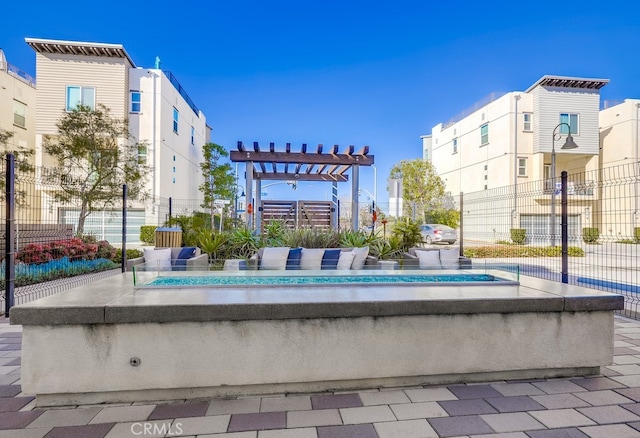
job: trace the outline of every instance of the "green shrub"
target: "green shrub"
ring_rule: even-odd
[[[508,258],[531,257],[561,257],[561,247],[557,246],[553,247],[538,247],[519,245],[496,245],[494,246],[470,247],[464,249],[464,256],[471,258]],[[568,255],[574,257],[584,257],[585,253],[581,248],[572,246],[568,248]]]
[[[634,227],[634,239],[635,243],[640,243],[640,227]]]
[[[128,249],[126,250],[127,260],[129,260],[141,257],[143,256],[143,252],[141,250],[137,249]],[[122,249],[120,248],[116,248],[114,257],[113,257],[112,261],[117,264],[121,264],[122,260]]]
[[[514,244],[522,245],[525,244],[526,238],[526,229],[520,228],[511,228],[510,231],[511,240],[512,240]]]
[[[583,241],[588,244],[593,244],[597,243],[598,240],[600,235],[599,229],[594,227],[587,227],[582,229],[583,235]]]
[[[345,248],[359,247],[363,247],[371,245],[376,239],[374,234],[368,234],[362,231],[358,230],[347,230],[340,231],[339,242],[339,246]]]
[[[394,226],[392,230],[392,235],[399,239],[400,246],[405,253],[409,248],[414,247],[423,242],[420,226],[414,221],[408,218],[401,218]]]
[[[155,241],[155,231],[157,227],[156,226],[148,225],[144,225],[140,227],[140,241],[147,245],[153,245]]]
[[[229,238],[227,234],[223,233],[217,233],[208,229],[203,229],[198,232],[198,245],[204,253],[208,254],[211,263],[217,259],[223,259],[227,257],[227,255],[231,255],[231,248],[229,244]]]

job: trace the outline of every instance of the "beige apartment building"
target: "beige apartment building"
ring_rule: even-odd
[[[93,108],[102,103],[110,109],[112,118],[128,119],[131,133],[136,141],[144,143],[146,147],[140,149],[140,157],[152,168],[146,188],[151,200],[128,210],[128,242],[139,242],[139,226],[145,224],[162,224],[166,218],[159,208],[163,198],[198,200],[203,198],[198,188],[203,180],[199,166],[202,160],[202,147],[210,138],[210,130],[205,117],[172,73],[162,70],[158,59],[153,68],[138,67],[121,44],[99,43],[27,38],[26,43],[36,52],[37,102],[37,114],[35,128],[35,158],[37,166],[52,166],[52,159],[43,152],[43,137],[57,134],[56,124],[65,111],[70,111],[80,103]],[[121,213],[118,209],[92,213],[92,220],[86,224],[87,231],[113,243],[120,242]],[[50,215],[46,220],[63,223],[75,223],[79,212],[72,208],[59,208],[51,196],[43,193],[44,210]]]
[[[509,236],[509,228],[525,228],[528,235],[549,235],[552,220],[551,201],[555,196],[552,175],[552,159],[555,154],[555,183],[559,183],[561,171],[566,170],[571,176],[569,182],[569,226],[571,234],[579,235],[583,227],[591,226],[597,206],[596,173],[600,166],[600,90],[609,80],[548,75],[541,78],[524,91],[494,94],[445,123],[440,123],[432,128],[430,135],[423,136],[423,157],[432,161],[439,175],[446,182],[446,190],[453,194],[478,192],[507,187],[500,200],[493,200],[493,209],[504,217],[492,224],[493,235]],[[544,186],[526,202],[517,202],[523,196],[513,196],[520,184],[543,180]],[[480,230],[486,227],[486,217],[471,215],[464,227]],[[562,148],[570,131],[577,148],[567,150]],[[561,214],[558,195],[556,212]],[[555,231],[559,233],[559,215]]]
[[[17,151],[21,149],[34,150],[35,146],[36,116],[36,86],[35,79],[17,67],[7,62],[4,52],[0,48],[0,129],[13,133],[7,144],[8,150]]]

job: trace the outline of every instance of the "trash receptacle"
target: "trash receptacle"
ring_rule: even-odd
[[[181,228],[177,227],[160,227],[155,229],[155,247],[182,247],[182,232]]]

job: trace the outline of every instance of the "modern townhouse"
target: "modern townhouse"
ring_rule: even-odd
[[[505,216],[493,231],[509,236],[509,228],[525,228],[528,234],[548,235],[554,215],[550,206],[554,196],[554,184],[559,183],[561,171],[566,170],[570,174],[569,227],[571,233],[580,235],[581,228],[590,226],[597,197],[594,188],[594,181],[589,179],[599,167],[600,131],[599,127],[600,89],[608,83],[608,79],[597,79],[556,76],[544,76],[524,91],[493,94],[447,122],[434,126],[430,135],[423,135],[423,158],[431,160],[440,176],[446,182],[446,190],[454,195],[508,187],[513,187],[499,200],[493,199],[495,211]],[[534,203],[518,203],[517,186],[530,181],[544,181],[544,187],[534,196]],[[486,218],[470,215],[470,220],[477,220],[477,224],[467,222],[465,226],[482,228]],[[562,149],[569,133],[578,148]],[[555,155],[555,182],[552,178],[553,155]],[[559,196],[556,202],[558,215],[557,226],[559,234]]]
[[[600,111],[600,146],[601,154],[600,158],[601,178],[610,182],[602,185],[601,189],[603,202],[599,212],[603,218],[602,223],[608,226],[602,228],[602,232],[615,236],[634,237],[635,230],[640,226],[640,99],[626,99],[622,102],[606,102],[606,107]]]
[[[17,67],[7,62],[4,52],[0,48],[0,129],[10,132],[13,136],[8,140],[7,149],[15,151],[22,149],[33,151],[35,147],[36,115],[36,86],[35,79]]]
[[[138,67],[122,45],[99,43],[27,38],[26,42],[36,52],[37,102],[36,133],[35,137],[36,165],[47,167],[53,165],[52,159],[43,152],[43,137],[57,134],[56,124],[64,113],[81,104],[94,108],[99,104],[103,104],[110,109],[112,118],[128,119],[130,131],[135,140],[147,146],[139,149],[139,158],[146,161],[151,170],[147,186],[150,199],[129,210],[127,240],[131,242],[139,241],[139,226],[143,224],[162,224],[166,213],[158,208],[167,198],[198,200],[203,197],[197,188],[203,180],[199,166],[202,159],[202,145],[210,140],[210,130],[204,114],[200,111],[172,73],[160,69],[158,60],[153,68]],[[92,213],[92,220],[87,223],[86,230],[113,243],[120,242],[121,224],[121,213],[118,209]],[[60,208],[45,191],[43,197],[44,208],[52,222],[75,223],[79,210],[72,208]]]

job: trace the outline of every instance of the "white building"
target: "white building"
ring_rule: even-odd
[[[608,83],[608,79],[595,79],[555,76],[544,76],[524,91],[492,95],[448,122],[439,124],[432,128],[431,134],[423,136],[423,157],[432,161],[438,174],[446,182],[446,190],[452,194],[467,193],[520,184],[528,181],[551,180],[552,148],[556,154],[556,178],[562,170],[575,174],[597,170],[600,143],[599,128],[600,89]],[[551,213],[547,207],[542,215],[534,206],[518,205],[512,196],[504,196],[503,205],[494,205],[494,209],[505,211],[505,220],[492,227],[495,232],[508,234],[509,228],[524,228],[533,233],[548,234]],[[570,228],[589,226],[583,212],[595,199],[587,180],[569,181],[575,189],[570,205]],[[579,148],[568,150],[561,149],[569,130]],[[550,205],[552,186],[535,200],[538,205]],[[479,217],[478,228],[483,226]]]
[[[141,151],[151,169],[147,190],[152,199],[147,203],[129,211],[129,241],[138,241],[140,224],[162,224],[165,214],[159,215],[160,198],[203,199],[198,187],[202,181],[199,165],[202,160],[202,145],[210,139],[210,131],[203,113],[199,110],[173,75],[160,69],[158,63],[152,68],[137,67],[122,45],[27,38],[26,42],[36,53],[37,100],[36,147],[36,166],[50,166],[54,164],[42,151],[43,136],[57,134],[56,124],[65,110],[70,110],[80,103],[92,107],[100,103],[109,108],[113,118],[128,119],[130,132],[137,141],[145,143],[149,146]],[[87,223],[88,231],[112,242],[119,242],[119,211],[92,212],[92,221]],[[58,214],[61,222],[74,222],[78,212],[71,209],[59,210],[51,207],[51,198],[43,200],[52,216]]]
[[[630,238],[634,237],[634,229],[640,226],[640,99],[627,99],[614,105],[606,102],[606,108],[600,111],[601,178],[610,182],[602,186],[602,204],[598,210],[594,211],[595,220],[599,221],[601,225],[601,233]]]

